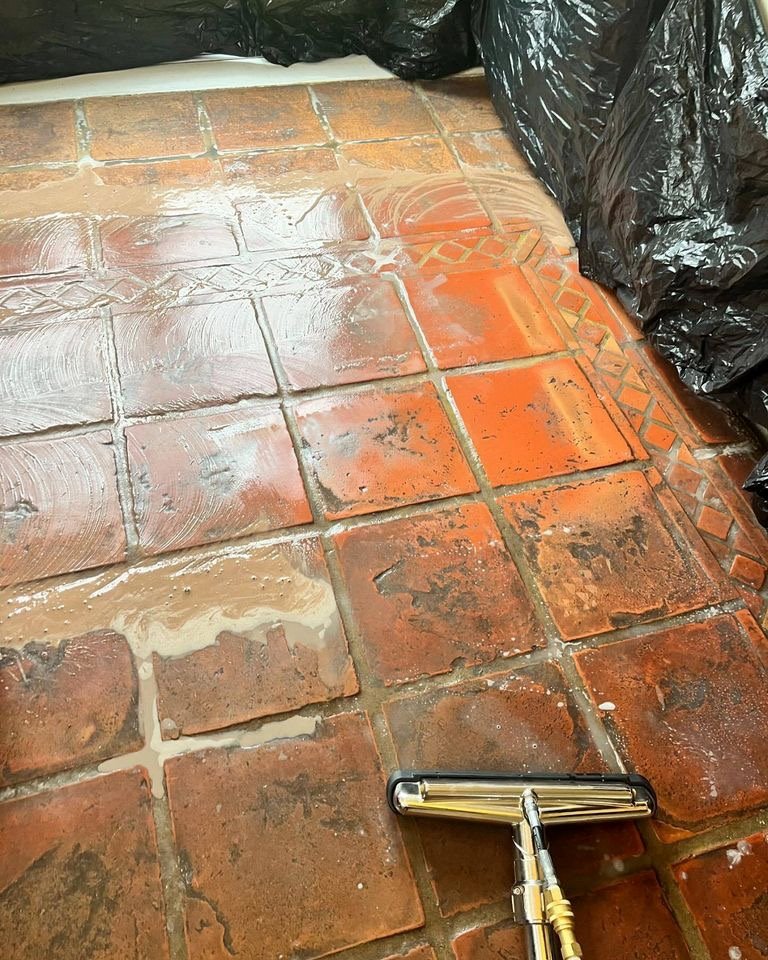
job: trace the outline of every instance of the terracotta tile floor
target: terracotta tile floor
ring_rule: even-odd
[[[655,780],[661,807],[655,824],[562,828],[552,839],[590,958],[753,960],[768,957],[768,662],[764,634],[768,545],[738,487],[756,453],[746,430],[677,385],[611,296],[579,276],[560,214],[505,138],[480,79],[410,86],[393,81],[149,96],[0,108],[0,544],[0,940],[12,960],[310,960],[338,952],[352,960],[522,960],[520,933],[509,924],[510,840],[503,828],[394,820],[385,806],[384,777],[396,764],[552,771],[637,769]]]

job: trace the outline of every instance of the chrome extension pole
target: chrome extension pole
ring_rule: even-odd
[[[530,826],[524,819],[513,827],[513,838],[515,849],[515,885],[512,890],[512,909],[514,921],[524,927],[527,949],[529,960],[557,960],[558,954],[555,948],[552,929],[546,918],[543,896],[543,884]]]

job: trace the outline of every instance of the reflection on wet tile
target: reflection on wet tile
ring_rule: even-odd
[[[234,257],[239,253],[231,222],[219,217],[200,214],[155,217],[143,217],[137,218],[121,217],[108,220],[101,225],[101,237],[105,264],[114,268],[143,265],[160,264]]]
[[[358,382],[418,372],[426,368],[415,337],[393,285],[385,281],[361,279],[262,299],[265,316],[274,336],[281,362],[291,385],[297,389],[328,385]]]
[[[83,220],[53,217],[42,217],[37,219],[0,222],[0,276],[7,277],[64,273],[69,271],[84,270],[91,265],[91,250],[88,224]]]

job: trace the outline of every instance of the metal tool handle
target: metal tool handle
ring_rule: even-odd
[[[530,826],[524,819],[513,827],[513,836],[515,851],[515,871],[516,883],[512,890],[512,909],[514,921],[523,926],[529,960],[558,960],[552,929],[546,918],[543,894],[543,881]]]

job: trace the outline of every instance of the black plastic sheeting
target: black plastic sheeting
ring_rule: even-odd
[[[0,80],[35,79],[181,59],[205,52],[262,55],[282,65],[361,52],[405,79],[436,78],[474,65],[480,50],[497,108],[515,142],[562,206],[578,245],[582,273],[615,289],[627,308],[638,317],[653,344],[694,391],[725,402],[768,429],[768,39],[755,0],[139,0],[14,0],[0,15]],[[747,483],[768,502],[768,456]]]
[[[480,62],[471,29],[471,0],[5,0],[0,16],[0,82],[42,79],[161,63],[211,53],[264,57],[281,65],[363,53],[404,79],[430,79],[461,71]]]

